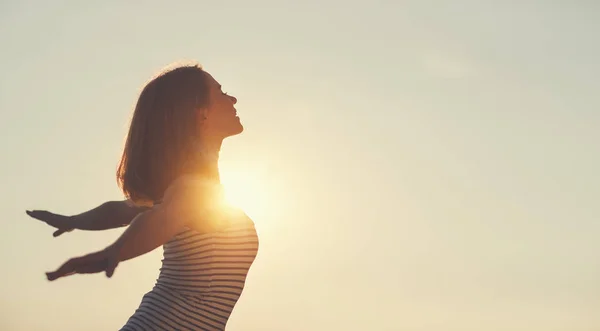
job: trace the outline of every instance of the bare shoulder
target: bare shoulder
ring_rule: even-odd
[[[184,175],[175,180],[166,190],[164,196],[163,201],[175,199],[180,199],[196,195],[199,200],[210,199],[220,189],[220,185],[214,183],[202,176],[196,175]]]
[[[221,185],[196,175],[185,175],[174,181],[165,192],[162,204],[164,208],[169,210],[170,214],[177,215],[186,225],[202,232],[213,231],[215,226],[214,221],[221,208],[222,202]]]

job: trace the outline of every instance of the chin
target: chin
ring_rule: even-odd
[[[239,123],[226,130],[228,131],[226,135],[227,136],[232,136],[237,135],[243,132],[244,130],[243,124]]]
[[[244,130],[244,126],[240,123],[238,126],[235,134],[239,134],[243,132]]]

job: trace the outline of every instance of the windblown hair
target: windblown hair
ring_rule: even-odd
[[[209,87],[206,73],[198,64],[181,66],[163,72],[149,82],[141,92],[134,110],[121,159],[117,171],[117,181],[125,196],[137,204],[151,204],[162,199],[164,192],[174,179],[181,175],[184,167],[193,150],[198,135],[199,109],[206,106],[209,101]]]

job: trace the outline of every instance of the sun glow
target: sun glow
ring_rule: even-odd
[[[267,212],[268,205],[270,204],[273,197],[269,196],[265,179],[255,173],[248,171],[238,171],[227,169],[221,169],[221,181],[223,185],[226,202],[232,206],[240,208],[256,222],[263,220]]]

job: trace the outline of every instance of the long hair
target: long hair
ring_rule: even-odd
[[[206,106],[209,101],[209,88],[206,74],[199,64],[177,67],[163,72],[149,82],[141,92],[134,110],[124,148],[117,170],[117,182],[126,197],[138,204],[151,204],[162,199],[163,194],[172,181],[181,174],[183,167],[193,151],[198,134],[199,109]]]

